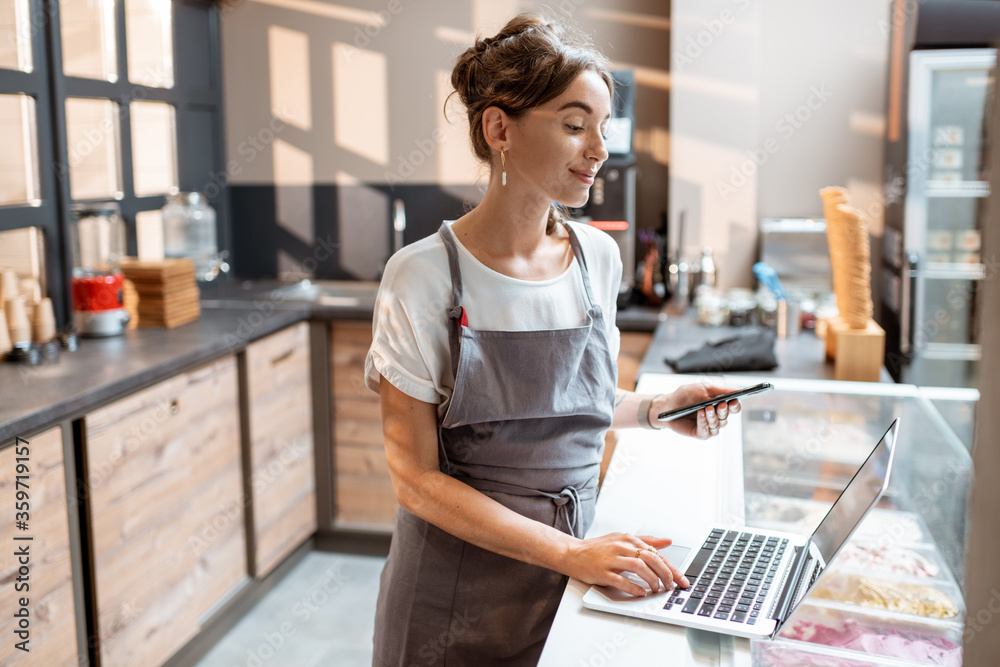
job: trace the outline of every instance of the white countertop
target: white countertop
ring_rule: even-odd
[[[587,537],[618,531],[668,537],[678,544],[699,546],[706,523],[743,524],[744,512],[741,417],[735,414],[719,437],[704,441],[683,437],[670,431],[626,430],[617,432],[618,442],[597,502],[595,519]],[[540,667],[604,667],[612,665],[645,666],[652,665],[742,667],[750,665],[750,641],[584,609],[581,600],[589,587],[576,580],[569,580],[539,663]],[[637,390],[644,393],[668,392],[684,383],[704,381],[704,376],[643,374]],[[740,378],[735,386],[750,384],[745,378]]]

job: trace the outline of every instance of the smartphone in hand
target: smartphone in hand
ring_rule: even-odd
[[[709,406],[713,406],[734,399],[738,399],[772,389],[774,386],[766,382],[732,392],[715,396],[711,398],[667,411],[658,415],[658,420],[663,421],[671,421],[690,414]]]

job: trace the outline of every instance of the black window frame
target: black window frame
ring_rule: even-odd
[[[115,35],[118,75],[115,82],[67,76],[63,73],[59,0],[30,0],[32,73],[0,69],[0,93],[27,94],[35,98],[41,204],[0,206],[0,231],[31,226],[40,228],[44,234],[46,295],[51,297],[60,327],[70,320],[68,288],[73,262],[69,231],[72,204],[68,171],[69,157],[65,104],[68,98],[108,99],[118,105],[121,198],[116,198],[125,224],[127,253],[136,254],[136,214],[164,206],[165,195],[135,196],[133,158],[129,102],[140,101],[171,103],[175,110],[176,161],[179,191],[204,191],[217,214],[217,239],[220,252],[231,249],[228,190],[223,166],[225,162],[219,10],[216,4],[194,0],[171,0],[174,80],[173,88],[160,88],[129,82],[125,0],[115,0]],[[199,51],[186,48],[183,37],[194,22],[205,22],[208,62],[192,60]],[[211,142],[189,140],[194,112],[210,114]],[[186,81],[183,73],[196,68],[207,70],[208,87]]]

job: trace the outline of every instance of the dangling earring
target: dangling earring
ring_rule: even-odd
[[[507,178],[506,170],[505,165],[505,154],[503,150],[501,150],[502,172],[502,186],[506,186]]]

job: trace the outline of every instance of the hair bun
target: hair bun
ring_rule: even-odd
[[[602,77],[612,92],[613,83],[607,59],[594,49],[588,36],[573,27],[537,14],[523,13],[514,17],[494,36],[481,36],[458,57],[451,76],[452,86],[468,112],[473,149],[479,159],[489,163],[493,154],[482,132],[482,112],[490,106],[500,107],[510,116],[515,117],[557,96],[568,87],[583,69],[592,69]]]
[[[485,52],[487,48],[496,42],[496,38],[490,37],[482,37],[477,40],[475,47],[476,52],[480,54]]]

